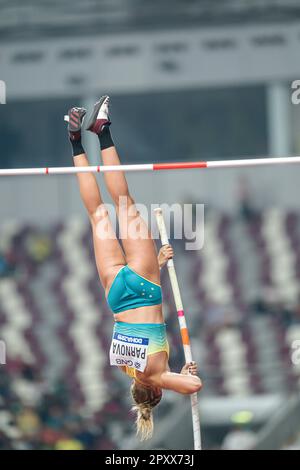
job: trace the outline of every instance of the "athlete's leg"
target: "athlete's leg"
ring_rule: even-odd
[[[128,186],[124,172],[105,172],[105,179],[106,185],[115,205],[119,221],[120,233],[125,253],[127,263],[140,274],[146,277],[152,281],[158,283],[160,278],[156,247],[146,223],[137,210],[133,199],[129,191]],[[92,118],[88,124],[87,128],[99,135],[102,158],[104,165],[120,165],[120,160],[110,134],[108,114],[108,100],[107,98],[95,106],[96,111],[93,114]],[[97,120],[97,112],[99,118]]]
[[[95,176],[91,173],[78,173],[77,175],[81,197],[89,216],[92,228],[96,263],[100,279],[106,292],[119,268],[126,263],[124,255],[113,228],[107,211],[103,203],[98,185]],[[78,113],[78,108],[76,111],[71,110],[69,112],[69,134],[73,152],[74,166],[89,166],[89,162],[82,146],[80,132],[81,124],[84,114],[79,112],[79,121],[77,127],[71,123],[76,121],[76,112]]]

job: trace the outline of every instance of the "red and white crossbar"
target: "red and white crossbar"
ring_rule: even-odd
[[[11,169],[0,169],[0,176],[42,175],[63,174],[90,173],[99,173],[116,171],[135,172],[169,170],[200,169],[227,168],[234,168],[279,165],[292,164],[300,164],[300,156],[293,156],[295,157],[260,158],[233,160],[209,161],[189,162],[167,163],[134,164],[97,166],[77,167],[57,167],[35,168]]]

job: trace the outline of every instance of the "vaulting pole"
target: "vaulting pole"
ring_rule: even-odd
[[[178,281],[173,259],[169,259],[167,263],[168,270],[171,284],[176,307],[179,323],[185,358],[186,363],[192,362],[192,354],[189,336],[182,301]],[[197,393],[191,394],[191,402],[193,426],[194,444],[194,450],[201,450],[201,441],[200,418]],[[167,232],[161,208],[156,208],[155,212],[157,223],[159,229],[162,245],[168,245],[169,243]]]

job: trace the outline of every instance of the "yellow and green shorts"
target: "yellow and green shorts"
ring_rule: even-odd
[[[120,359],[122,352],[126,358],[123,363],[115,363],[111,365],[122,365],[126,367],[127,372],[131,377],[135,376],[135,370],[139,370],[144,371],[140,367],[140,363],[144,358],[139,357],[139,352],[145,348],[147,356],[162,352],[166,352],[169,357],[169,344],[167,339],[166,324],[146,323],[136,323],[116,322],[114,326],[113,337],[113,341],[118,342],[117,347],[115,343],[114,348],[118,347],[117,353],[119,354]],[[132,353],[132,359],[130,356]]]

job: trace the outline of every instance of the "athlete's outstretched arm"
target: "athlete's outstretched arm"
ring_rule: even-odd
[[[202,386],[201,380],[198,376],[198,370],[196,362],[186,363],[182,369],[180,374],[169,371],[164,372],[161,376],[162,388],[168,389],[184,394],[189,394],[197,392],[201,390]]]
[[[175,391],[175,392],[183,394],[190,394],[201,391],[202,386],[202,382],[198,376],[180,374],[168,371],[161,374],[161,388]]]
[[[150,367],[151,367],[151,371],[148,377],[148,380],[151,385],[158,388],[172,390],[178,393],[185,394],[191,394],[200,391],[202,387],[201,379],[198,376],[197,364],[194,362],[185,364],[180,373],[171,372],[166,361],[165,370],[161,369],[161,363],[163,359],[162,353],[157,353],[155,359],[152,359]]]

